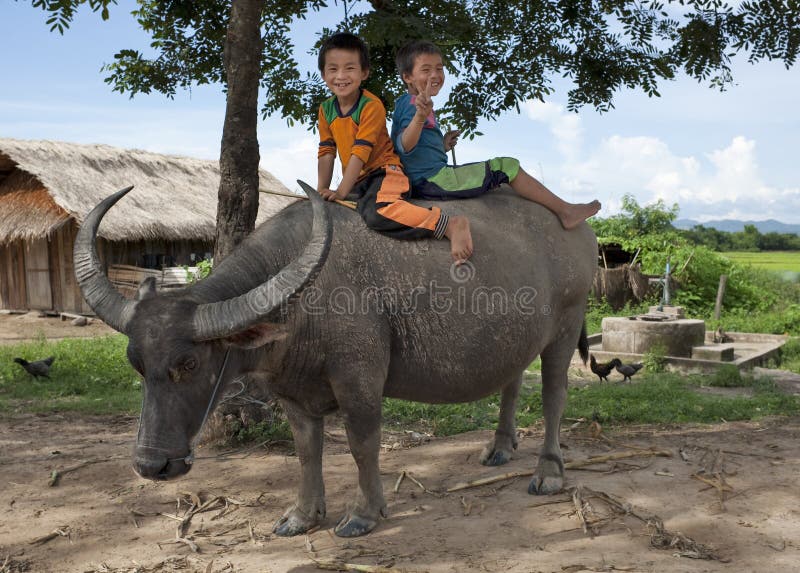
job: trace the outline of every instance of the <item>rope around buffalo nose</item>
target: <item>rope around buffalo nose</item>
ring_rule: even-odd
[[[223,376],[229,359],[230,351],[230,347],[228,347],[218,374],[216,383],[199,428],[189,447],[189,452],[187,456],[180,458],[168,458],[166,462],[179,461],[183,461],[186,465],[191,466],[195,459],[194,452],[208,418],[213,408],[216,397],[224,379]],[[137,447],[144,447],[152,449],[162,449],[156,447],[145,445],[140,445],[140,441],[142,426],[142,419],[144,408],[144,396],[143,394],[142,406],[139,419],[139,426],[137,434]]]
[[[175,458],[178,460],[183,460],[186,465],[191,466],[195,460],[194,451],[199,441],[208,418],[213,408],[218,391],[222,384],[224,372],[228,362],[230,353],[230,345],[226,350],[225,356],[219,372],[215,386],[205,412],[199,428],[189,447],[189,454],[183,458]]]

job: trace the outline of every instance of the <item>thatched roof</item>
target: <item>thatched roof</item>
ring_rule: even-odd
[[[136,187],[108,213],[101,224],[99,235],[109,240],[214,240],[218,190],[220,177],[218,162],[96,145],[87,145],[49,141],[32,141],[0,138],[0,243],[21,239],[44,237],[72,218],[80,223],[94,206],[111,193],[129,185]],[[291,198],[261,193],[257,224],[264,221],[295,200]],[[260,169],[260,189],[285,193],[290,192],[270,173]]]

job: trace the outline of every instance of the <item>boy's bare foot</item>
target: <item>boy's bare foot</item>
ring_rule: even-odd
[[[582,222],[597,213],[601,207],[601,203],[596,200],[589,203],[577,204],[570,204],[564,211],[559,214],[559,218],[563,227],[568,230],[576,227]]]
[[[454,261],[458,264],[465,262],[471,255],[473,251],[473,245],[468,218],[462,216],[452,216],[449,221],[444,235],[451,241],[451,254]]]

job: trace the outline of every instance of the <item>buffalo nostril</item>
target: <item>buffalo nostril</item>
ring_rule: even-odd
[[[168,457],[164,456],[151,457],[137,456],[134,460],[133,466],[137,474],[144,478],[151,479],[167,479],[161,476],[166,473],[169,463]]]
[[[168,461],[159,476],[159,479],[171,479],[188,473],[191,468],[191,465],[187,464],[184,458],[172,459]]]
[[[170,463],[168,460],[161,469],[156,475],[156,479],[161,480],[166,480],[170,477],[169,474],[169,469]]]

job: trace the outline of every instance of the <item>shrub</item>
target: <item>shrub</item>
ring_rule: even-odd
[[[746,385],[738,368],[732,364],[724,364],[707,380],[708,386],[723,387],[738,387]]]
[[[662,373],[666,371],[666,355],[667,349],[662,343],[657,343],[652,345],[648,352],[643,356],[643,363],[647,372],[650,373]]]

